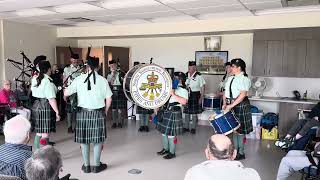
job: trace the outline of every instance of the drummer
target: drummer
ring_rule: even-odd
[[[188,103],[184,111],[185,115],[184,126],[183,124],[184,130],[183,128],[184,132],[191,130],[189,131],[193,134],[197,133],[196,132],[196,127],[198,119],[198,118],[197,114],[201,113],[202,109],[201,107],[201,103],[203,98],[205,88],[205,84],[206,84],[204,79],[201,75],[200,72],[196,71],[196,62],[194,61],[189,61],[186,84],[189,94],[189,98]]]
[[[183,130],[182,128],[183,124],[182,115],[182,110],[181,105],[185,105],[188,100],[188,92],[185,85],[186,77],[185,73],[179,72],[175,72],[175,77],[177,81],[179,81],[177,88],[170,91],[171,97],[169,101],[168,109],[164,110],[163,115],[159,118],[157,126],[157,130],[162,134],[163,145],[163,149],[156,154],[162,155],[164,159],[171,159],[176,157],[175,153],[176,149],[177,140],[176,136],[182,134]]]
[[[225,65],[225,73],[222,79],[219,84],[219,88],[220,90],[219,94],[222,96],[223,96],[225,89],[225,85],[228,79],[232,74],[231,73],[231,64],[230,62],[226,62]]]
[[[248,92],[251,85],[251,82],[246,72],[246,64],[242,59],[239,58],[231,60],[231,73],[234,75],[229,77],[225,85],[225,90],[223,98],[223,104],[222,109],[226,111],[232,110],[235,114],[235,116],[239,119],[241,127],[235,132],[232,135],[233,142],[238,153],[236,159],[237,160],[245,159],[244,146],[244,141],[245,135],[253,131],[252,123],[251,108],[250,102],[248,98]]]

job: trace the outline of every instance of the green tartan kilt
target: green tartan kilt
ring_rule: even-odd
[[[83,144],[96,143],[103,143],[105,140],[107,136],[105,124],[105,116],[103,110],[86,111],[82,109],[77,112],[76,117],[75,139],[75,142]]]
[[[54,127],[52,126],[51,119],[51,113],[52,111],[48,100],[44,98],[40,98],[42,99],[36,99],[32,107],[32,115],[33,119],[35,122],[35,132],[38,133],[50,133],[53,129]]]
[[[251,107],[249,99],[246,97],[244,100],[233,108],[232,109],[235,115],[239,120],[241,125],[239,129],[237,129],[237,132],[240,134],[248,134],[253,131],[252,120]]]
[[[162,117],[160,117],[157,126],[157,130],[162,134],[164,134],[170,136],[174,136],[181,135],[183,132],[183,122],[181,109],[180,111],[175,111],[165,110],[163,113]]]
[[[112,101],[111,108],[114,109],[126,109],[127,107],[127,99],[123,91],[121,90],[113,90],[112,93],[113,93],[112,97]]]

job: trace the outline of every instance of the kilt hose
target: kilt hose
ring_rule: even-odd
[[[199,105],[199,100],[201,95],[200,91],[196,91],[198,92],[191,92],[189,96],[187,105],[185,106],[184,113],[189,114],[198,114],[202,112],[202,108],[200,104]]]
[[[239,104],[232,108],[232,110],[240,122],[241,127],[237,129],[237,132],[240,134],[248,134],[253,131],[252,120],[251,107],[250,102],[248,98],[249,97],[245,97],[242,102],[239,103]]]
[[[75,142],[82,144],[97,143],[103,143],[105,140],[107,136],[105,124],[105,115],[103,110],[104,108],[97,110],[86,110],[82,108],[79,108],[81,109],[77,112],[76,119],[75,138]]]
[[[35,132],[38,133],[50,133],[53,129],[51,117],[51,111],[52,111],[48,100],[44,98],[40,98],[35,100],[33,105],[32,108],[32,117],[34,118],[35,124]]]
[[[157,130],[162,134],[169,136],[174,136],[181,135],[183,132],[183,122],[181,108],[179,109],[181,110],[174,110],[176,111],[169,110],[165,110],[161,116],[163,117],[159,117],[158,123],[157,126]]]
[[[77,93],[73,94],[70,96],[69,97],[66,103],[66,111],[67,113],[71,113],[76,112],[77,108],[77,102],[78,104],[77,98],[77,94],[75,94]]]
[[[112,96],[112,101],[111,108],[114,109],[126,109],[127,107],[127,99],[123,91],[124,90],[112,90],[113,95]]]

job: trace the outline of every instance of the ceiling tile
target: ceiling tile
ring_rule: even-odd
[[[253,10],[261,10],[265,9],[278,8],[282,8],[282,6],[281,2],[275,1],[271,1],[269,2],[252,3],[246,3],[244,4],[248,9]]]
[[[155,23],[164,22],[180,22],[184,21],[197,20],[196,18],[191,16],[186,16],[187,15],[183,16],[179,16],[163,17],[151,19],[152,22],[157,22]]]
[[[236,0],[199,0],[195,1],[190,1],[178,3],[167,3],[167,5],[176,9],[181,9],[196,8],[205,7],[214,6],[218,6],[235,5],[242,5]]]
[[[182,9],[180,10],[187,14],[192,15],[206,14],[213,13],[217,13],[233,11],[245,11],[246,9],[241,5],[235,5],[231,6],[222,6],[216,7],[218,6],[210,7],[198,8]]]
[[[128,20],[119,20],[111,21],[111,24],[116,25],[120,25],[135,24],[141,24],[148,23],[150,22],[145,20],[139,19],[132,19]]]
[[[120,9],[115,9],[108,11],[114,15],[127,14],[139,13],[156,12],[160,12],[173,10],[170,8],[165,6],[160,4],[160,5],[153,6],[141,7],[128,8]]]

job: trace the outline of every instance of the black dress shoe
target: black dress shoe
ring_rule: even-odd
[[[113,123],[111,128],[113,128],[113,129],[117,127],[116,123]]]
[[[140,126],[140,129],[139,127],[138,132],[141,132],[145,130],[144,126]]]
[[[81,170],[85,173],[90,173],[91,171],[91,170],[90,166],[86,166],[83,164],[81,169],[83,169]]]
[[[123,127],[122,123],[118,123],[118,127],[121,128]]]
[[[196,130],[195,129],[191,129],[190,132],[191,134],[195,134],[196,132]]]
[[[188,132],[189,132],[189,129],[185,128],[183,128],[183,133]]]
[[[74,132],[72,128],[73,127],[68,127],[68,133],[73,133]]]
[[[241,160],[245,159],[245,154],[237,154],[236,158],[234,159],[237,160]]]
[[[160,150],[162,151],[157,152],[158,155],[164,155],[169,153],[169,151],[164,149]]]
[[[144,132],[149,132],[149,127],[147,126],[145,126],[144,130],[146,131]]]
[[[107,169],[107,164],[101,163],[100,161],[100,166],[92,166],[91,168],[91,172],[94,173],[98,173],[106,169]]]
[[[175,154],[173,154],[169,152],[169,153],[162,158],[167,159],[171,159],[176,157]]]
[[[53,146],[57,143],[49,141],[49,143],[48,144],[52,146]]]

